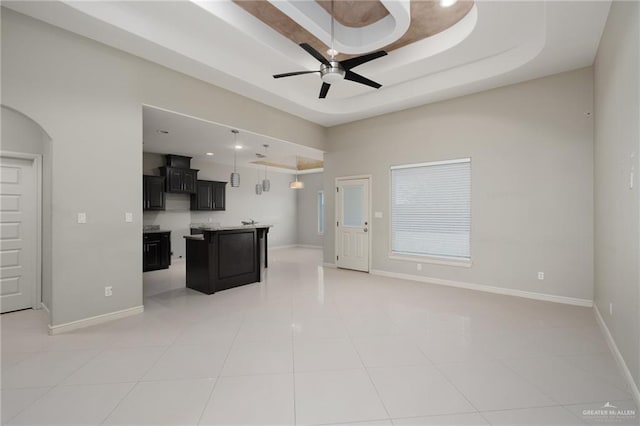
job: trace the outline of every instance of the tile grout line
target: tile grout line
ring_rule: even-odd
[[[19,415],[49,394],[55,389],[61,386],[62,382],[92,361],[105,351],[106,349],[98,350],[94,356],[89,358],[86,362],[82,363],[78,368],[68,374],[64,377],[57,383],[52,386],[41,396],[25,407],[13,416],[6,421],[9,422],[14,419]],[[40,351],[33,354],[46,353],[50,353],[46,351]],[[26,359],[16,364],[17,365],[25,361]],[[78,352],[83,351],[81,350],[73,352]],[[24,388],[15,388],[18,389],[26,389]],[[85,351],[91,351],[89,350],[83,350]]]
[[[337,311],[341,321],[345,328],[349,341],[354,349],[359,358],[363,368],[371,384],[377,395],[379,400],[387,415],[387,418],[384,420],[388,420],[393,424],[391,415],[382,398],[379,391],[374,382],[369,371],[362,358],[362,356],[354,342],[353,338],[354,338],[346,325],[346,322],[340,309],[338,307]]]
[[[292,362],[292,366],[293,394],[293,424],[297,426],[296,395],[296,379],[295,356],[295,347],[294,349],[295,342],[295,338],[294,327],[291,327],[291,340]],[[290,304],[291,324],[293,324],[295,320],[294,315],[294,305],[293,292],[290,287]]]
[[[220,369],[220,373],[216,376],[214,384],[204,405],[201,412],[196,424],[200,425],[205,412],[209,404],[211,403],[215,389],[217,386],[222,376],[222,372],[235,343],[242,327],[246,320],[246,312],[243,311],[243,317],[237,330],[233,340],[230,346],[226,356],[222,364]]]
[[[597,403],[602,402],[598,400],[594,401],[581,401],[576,403],[570,404],[565,404],[561,402],[549,395],[542,389],[537,385],[526,378],[512,368],[507,364],[503,362],[503,359],[496,359],[496,361],[505,367],[510,371],[538,390],[541,394],[545,396],[555,403],[555,404],[533,407],[514,408],[513,410],[532,408],[553,407],[560,407],[565,408],[565,406],[578,405]],[[553,354],[554,355],[547,355],[544,357],[557,358],[561,358],[561,356]],[[484,411],[490,411],[489,409]]]
[[[563,406],[560,402],[551,396],[546,393],[542,388],[525,377],[514,369],[510,367],[507,363],[502,360],[504,359],[496,359],[495,361],[520,378],[540,392],[543,395],[548,398],[556,404],[555,406]],[[555,355],[548,355],[545,357],[558,357]]]
[[[428,357],[428,356],[419,345],[416,345],[418,349],[429,361],[436,370],[469,404],[482,418],[484,418],[480,411],[460,389],[452,381],[438,365],[434,363],[432,359]]]
[[[155,362],[152,363],[141,375],[134,383],[127,393],[121,398],[113,408],[103,419],[100,423],[101,425],[105,423],[109,418],[117,409],[122,403],[133,391],[142,381],[143,378],[159,361],[169,349],[171,345],[165,347],[165,349],[158,357]],[[118,348],[118,350],[127,349],[132,349],[130,348]]]

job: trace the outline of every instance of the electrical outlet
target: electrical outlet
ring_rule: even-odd
[[[544,280],[544,272],[538,272],[538,280]]]
[[[104,290],[105,294],[105,297],[111,297],[113,293],[112,290],[112,286],[105,286]]]
[[[421,271],[422,269],[422,264],[419,263],[415,266],[417,267],[417,271]]]
[[[125,215],[125,222],[128,223],[132,223],[133,221],[133,213],[129,212],[126,212]]]
[[[86,213],[78,213],[77,216],[77,223],[81,224],[85,224],[87,221],[87,217]]]
[[[613,303],[610,303],[609,306],[609,315],[612,316],[613,316]]]

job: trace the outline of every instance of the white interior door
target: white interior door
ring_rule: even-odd
[[[0,309],[1,313],[33,307],[35,303],[37,268],[36,246],[37,242],[37,206],[36,201],[37,191],[36,172],[33,160],[28,160],[0,157]]]
[[[337,267],[342,268],[369,272],[369,222],[369,178],[360,178],[358,179],[337,179],[337,219],[336,223],[337,229],[336,235],[337,243]]]

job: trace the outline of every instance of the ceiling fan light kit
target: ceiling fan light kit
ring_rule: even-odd
[[[319,73],[322,81],[322,84],[319,96],[320,100],[326,98],[330,86],[342,80],[347,80],[378,89],[383,86],[382,85],[350,70],[369,61],[388,55],[383,50],[355,57],[341,61],[334,60],[339,53],[334,47],[334,17],[333,6],[334,2],[332,0],[331,5],[331,45],[327,52],[331,58],[326,58],[308,43],[301,43],[300,46],[312,56],[321,63],[319,71],[299,71],[273,75],[276,79],[280,78],[313,73]]]

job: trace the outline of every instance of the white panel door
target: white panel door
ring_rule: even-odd
[[[336,224],[337,230],[336,234],[337,244],[337,267],[342,268],[368,272],[369,266],[369,178],[362,179],[339,179],[337,187],[337,219]]]
[[[35,303],[36,281],[36,246],[37,242],[36,183],[36,173],[33,161],[1,157],[0,162],[0,309],[1,313],[33,307]]]

